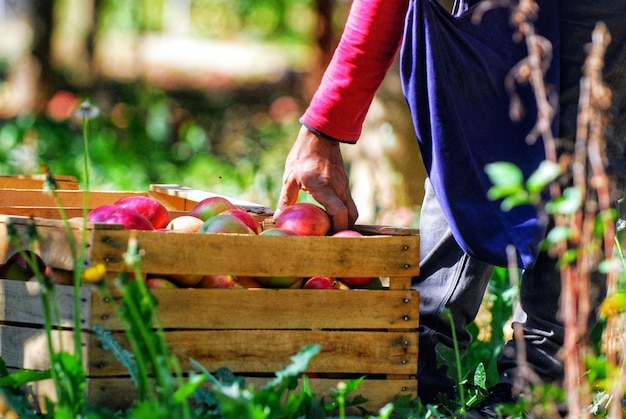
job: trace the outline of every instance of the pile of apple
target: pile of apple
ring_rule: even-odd
[[[101,205],[91,210],[87,216],[87,222],[121,224],[127,229],[160,231],[170,233],[223,234],[251,234],[267,236],[322,236],[331,235],[332,222],[325,210],[317,205],[301,202],[292,205],[279,214],[272,228],[263,229],[261,223],[250,213],[238,207],[226,198],[219,196],[213,196],[200,201],[186,214],[171,218],[169,211],[158,201],[147,196],[137,195],[122,198],[112,204]],[[220,275],[193,275],[189,274],[165,275],[150,274],[145,277],[147,285],[153,288],[289,288],[322,289],[381,288],[380,279],[376,277],[338,278],[318,276],[305,278],[297,277],[245,277],[226,274]],[[346,230],[332,234],[338,237],[351,237],[362,236],[359,232],[352,230]],[[0,266],[0,275],[8,270],[9,266]],[[24,279],[33,272],[20,275],[20,279]],[[79,217],[71,222],[83,221]]]

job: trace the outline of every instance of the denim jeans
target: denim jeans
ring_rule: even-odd
[[[451,393],[453,382],[445,376],[445,369],[436,368],[435,344],[440,343],[452,347],[450,324],[442,317],[442,308],[448,308],[453,315],[457,338],[461,349],[466,348],[471,338],[466,327],[475,319],[494,267],[470,257],[461,250],[455,241],[433,193],[431,185],[428,181],[420,218],[421,250],[421,275],[413,279],[413,288],[420,291],[420,355],[418,372],[419,392],[422,400],[430,401],[439,393]],[[605,59],[604,78],[613,92],[612,120],[606,133],[608,164],[607,169],[614,181],[615,200],[624,192],[626,130],[626,0],[561,0],[561,68],[559,122],[560,152],[572,151],[576,128],[579,83],[586,54],[585,45],[591,41],[591,32],[598,21],[606,22],[612,38]],[[520,314],[513,320],[523,327],[527,362],[540,378],[548,382],[560,381],[563,374],[563,363],[558,353],[563,344],[564,328],[559,315],[559,305],[561,286],[555,259],[542,251],[533,268],[523,271],[520,292]],[[518,355],[516,342],[508,342],[499,359],[498,367],[503,381],[511,380],[517,364]],[[603,278],[599,274],[593,279],[598,285],[594,300],[598,302],[602,296]],[[457,11],[467,9],[457,1]]]

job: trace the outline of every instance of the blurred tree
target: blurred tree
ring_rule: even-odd
[[[33,27],[35,31],[32,47],[32,55],[35,59],[39,68],[35,101],[34,105],[38,107],[47,102],[54,92],[56,83],[55,73],[53,68],[51,59],[52,43],[54,1],[44,1],[32,6],[33,18],[34,23]]]

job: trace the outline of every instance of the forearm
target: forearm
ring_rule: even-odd
[[[392,64],[401,42],[409,0],[354,0],[339,44],[323,77],[320,85],[302,119],[304,124],[328,136],[342,141],[353,142],[358,140],[363,122],[375,94]]]

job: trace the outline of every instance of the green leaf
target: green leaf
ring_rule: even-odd
[[[546,204],[546,209],[549,213],[556,214],[571,215],[580,209],[583,201],[582,190],[578,187],[569,187],[564,190],[562,196],[557,198]]]
[[[473,381],[475,386],[480,387],[478,388],[486,389],[486,372],[484,364],[480,362],[477,367],[474,374],[474,379]]]
[[[502,210],[506,212],[516,207],[523,205],[530,204],[531,202],[529,195],[524,191],[520,191],[519,193],[509,196],[502,201],[501,206]]]
[[[526,183],[527,190],[531,193],[539,193],[545,189],[549,183],[557,179],[557,178],[561,173],[561,169],[559,165],[553,162],[547,160],[540,163],[539,167],[535,171],[529,178]]]
[[[547,235],[545,240],[550,244],[555,244],[560,242],[569,240],[571,236],[571,229],[567,226],[557,226],[552,228]]]
[[[514,195],[520,192],[523,192],[519,185],[505,185],[503,186],[494,186],[490,188],[487,192],[487,197],[491,200],[496,200],[504,198],[509,196]]]
[[[132,353],[122,348],[117,339],[108,331],[99,326],[94,326],[94,331],[98,340],[101,342],[103,349],[110,350],[118,361],[128,370],[133,382],[137,385],[139,377],[138,376],[138,371],[136,362]]]
[[[626,311],[626,290],[620,290],[606,297],[604,301],[601,304],[599,310],[601,317],[605,318],[610,315],[615,315],[622,312]]]
[[[568,250],[564,252],[560,259],[558,263],[559,267],[570,264],[574,263],[577,259],[578,258],[578,254],[576,249],[568,249]]]
[[[524,181],[522,172],[515,164],[508,162],[496,162],[485,165],[485,170],[492,183],[497,186],[516,187],[521,188]]]
[[[50,370],[41,371],[27,370],[20,370],[20,371],[4,376],[0,380],[0,387],[9,387],[16,388],[24,384],[48,379],[51,378],[51,374]]]
[[[188,398],[192,396],[197,389],[206,381],[206,376],[199,374],[191,374],[186,382],[179,388],[175,392],[173,398],[174,402],[180,404],[184,403]]]
[[[73,354],[66,352],[57,352],[52,355],[51,364],[54,370],[56,379],[61,390],[61,394],[57,396],[59,406],[69,406],[76,412],[81,411],[86,401],[86,374],[83,366]]]
[[[292,363],[276,373],[276,379],[273,380],[266,384],[265,388],[273,387],[281,383],[286,378],[297,377],[307,369],[311,359],[321,351],[321,347],[318,343],[313,345],[307,345],[302,348],[299,353],[291,357]]]

